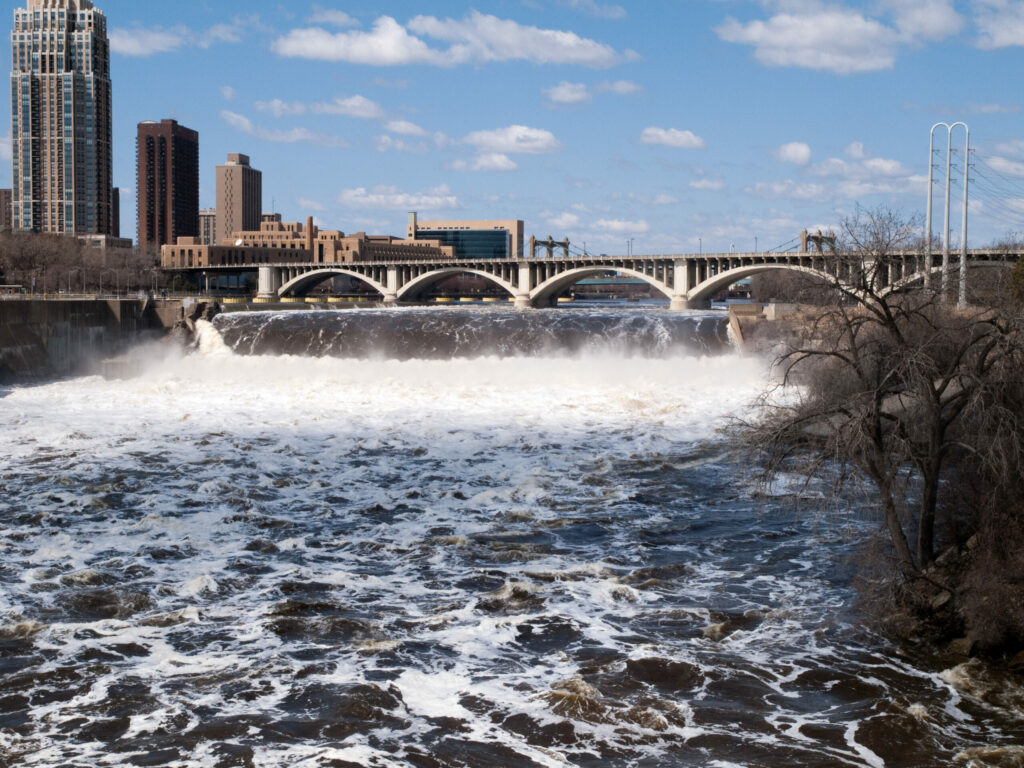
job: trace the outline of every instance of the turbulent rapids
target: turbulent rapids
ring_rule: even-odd
[[[6,435],[0,454],[0,766],[67,766],[471,768],[698,766],[1011,766],[1024,759],[1024,688],[976,664],[902,654],[868,632],[853,607],[851,559],[873,526],[852,512],[821,517],[796,512],[786,488],[756,501],[750,469],[732,454],[721,431],[766,384],[764,364],[729,353],[720,316],[627,309],[547,312],[407,310],[224,316],[201,327],[199,350],[187,355],[151,348],[142,377],[118,383],[90,377],[0,392]]]

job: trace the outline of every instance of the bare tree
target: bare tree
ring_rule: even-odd
[[[807,339],[794,345],[778,361],[784,385],[799,384],[791,401],[766,395],[762,419],[750,428],[750,436],[765,454],[768,479],[799,457],[809,478],[828,472],[835,480],[837,490],[857,479],[867,480],[874,489],[900,573],[907,579],[923,578],[935,559],[937,529],[947,478],[955,461],[993,467],[1007,459],[991,449],[1013,439],[999,435],[1011,424],[994,404],[1007,378],[1024,356],[1020,317],[989,308],[958,311],[936,290],[926,288],[919,282],[900,279],[919,240],[919,227],[887,209],[858,212],[843,222],[831,288],[841,300],[820,310]]]

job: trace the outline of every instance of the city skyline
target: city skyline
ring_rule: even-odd
[[[141,121],[172,118],[200,132],[200,206],[215,204],[214,167],[229,153],[245,153],[264,174],[264,209],[297,221],[312,213],[325,227],[402,234],[408,210],[430,218],[525,218],[528,234],[568,236],[591,251],[653,253],[768,249],[797,235],[801,229],[832,226],[857,205],[886,204],[923,217],[926,195],[928,130],[935,121],[965,119],[973,129],[971,245],[981,245],[1017,229],[1024,209],[1024,143],[1021,139],[1021,102],[993,72],[1011,71],[1022,63],[1024,4],[998,1],[898,0],[867,4],[802,0],[653,2],[641,10],[590,0],[466,4],[439,2],[425,8],[401,2],[300,5],[287,12],[270,1],[164,8],[110,0],[97,4],[109,20],[114,98],[114,185],[122,188],[122,221],[135,220],[134,131]],[[0,171],[11,177],[9,141],[0,159]]]

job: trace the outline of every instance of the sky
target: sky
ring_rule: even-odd
[[[215,167],[234,151],[246,154],[263,174],[264,208],[295,222],[312,214],[323,229],[403,235],[409,210],[426,219],[525,219],[527,235],[565,237],[592,253],[651,254],[770,250],[791,242],[804,229],[831,229],[858,207],[890,206],[909,216],[925,216],[930,132],[934,123],[965,121],[971,128],[969,246],[981,247],[1024,228],[1024,0],[563,0],[280,2],[269,0],[158,3],[133,0],[96,0],[108,19],[112,52],[115,185],[122,188],[122,235],[135,236],[135,125],[144,120],[174,119],[200,133],[201,206],[215,204]],[[953,132],[952,241],[959,243],[965,135]],[[936,133],[934,231],[941,237],[948,137],[941,127]],[[10,131],[0,131],[0,175],[10,177]]]

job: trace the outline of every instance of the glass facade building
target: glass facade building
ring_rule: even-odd
[[[437,230],[417,229],[416,240],[437,240],[443,246],[454,246],[456,259],[463,260],[510,259],[511,245],[511,236],[509,232],[501,230]]]
[[[17,230],[82,235],[111,235],[114,226],[112,163],[110,56],[105,15],[87,0],[28,0],[27,8],[15,10],[12,36],[11,104],[12,112],[12,226]]]

